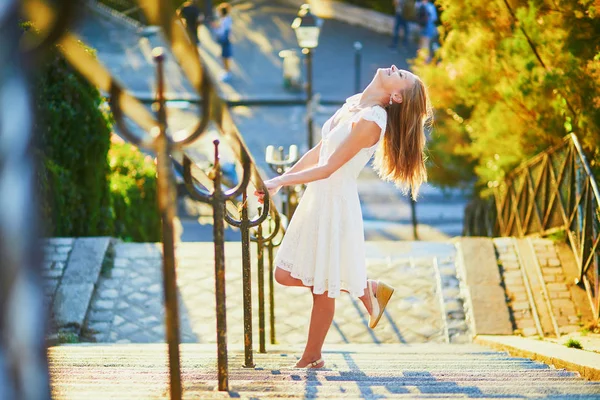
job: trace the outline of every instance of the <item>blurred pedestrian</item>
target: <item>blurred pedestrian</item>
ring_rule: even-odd
[[[389,68],[379,68],[366,90],[347,99],[346,103],[323,125],[321,142],[309,151],[290,169],[283,174],[264,183],[264,188],[255,193],[263,203],[266,190],[273,197],[282,187],[306,184],[307,188],[289,224],[275,259],[275,279],[280,285],[310,288],[313,302],[307,341],[303,355],[296,364],[296,368],[323,368],[322,347],[333,320],[336,300],[344,291],[360,299],[369,316],[369,326],[372,330],[377,326],[394,291],[392,287],[383,282],[367,278],[363,222],[357,187],[357,177],[374,154],[374,166],[382,179],[394,182],[416,199],[420,187],[427,179],[425,147],[426,143],[425,128],[431,117],[431,108],[424,82],[417,76],[393,65]],[[356,323],[361,324],[362,320],[356,317]]]
[[[397,48],[400,28],[402,28],[403,34],[403,43],[406,48],[408,45],[408,36],[409,38],[408,22],[405,14],[405,10],[407,6],[407,2],[412,0],[393,0],[395,9],[395,17],[393,30],[392,34],[393,34],[392,42],[389,48],[395,49]]]
[[[218,6],[217,11],[219,18],[214,25],[216,38],[221,47],[221,54],[223,65],[225,70],[220,79],[225,82],[231,78],[230,64],[230,60],[232,56],[232,47],[230,38],[233,24],[232,19],[230,14],[231,10],[231,6],[227,3],[223,3]]]
[[[204,12],[201,8],[198,0],[190,0],[183,3],[177,12],[178,16],[184,21],[184,24],[192,41],[196,46],[200,43],[199,39],[198,30],[199,25],[203,22],[205,17]]]
[[[416,18],[420,28],[419,50],[426,49],[427,53],[428,61],[430,61],[432,57],[431,44],[432,40],[437,36],[437,28],[436,23],[438,18],[435,6],[429,0],[419,0],[416,6]]]

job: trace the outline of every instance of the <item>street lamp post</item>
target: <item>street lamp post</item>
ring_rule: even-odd
[[[313,107],[312,102],[313,98],[312,69],[312,49],[318,47],[321,21],[310,12],[310,6],[307,4],[303,4],[300,9],[297,16],[291,25],[296,35],[299,47],[301,47],[306,59],[306,72],[307,76],[306,93],[306,98],[308,133],[308,148],[310,149],[314,146],[313,139]]]

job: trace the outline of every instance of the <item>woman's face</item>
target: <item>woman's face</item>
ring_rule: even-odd
[[[410,72],[405,70],[399,69],[393,64],[391,67],[378,69],[377,74],[383,88],[391,94],[403,92],[414,85],[416,80],[416,76]]]

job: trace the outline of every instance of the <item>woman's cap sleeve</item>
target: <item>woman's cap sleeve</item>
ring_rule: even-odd
[[[387,112],[382,107],[378,106],[374,106],[366,110],[362,113],[361,118],[367,120],[375,122],[381,129],[383,133],[386,129],[387,121]]]

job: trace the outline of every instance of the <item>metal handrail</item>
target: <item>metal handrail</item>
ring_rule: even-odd
[[[0,115],[10,116],[10,123],[0,124],[0,187],[7,188],[0,191],[0,200],[4,206],[0,217],[0,319],[0,398],[30,400],[51,398],[50,385],[44,337],[48,313],[44,304],[42,282],[40,274],[42,254],[40,250],[35,188],[34,159],[32,148],[34,111],[28,79],[31,69],[49,46],[64,34],[68,18],[48,20],[48,32],[42,39],[31,43],[24,51],[19,42],[22,38],[20,4],[18,0],[4,0],[0,9],[0,98]],[[61,4],[66,15],[71,14],[73,3],[63,0]]]
[[[600,192],[586,157],[575,134],[572,133],[564,137],[563,142],[544,151],[519,166],[507,174],[504,180],[493,183],[493,194],[487,199],[476,199],[468,205],[465,212],[464,236],[511,236],[524,237],[532,234],[545,235],[564,230],[579,268],[578,282],[586,289],[592,310],[596,318],[600,317]]]
[[[246,227],[247,235],[244,268],[247,279],[244,283],[245,299],[244,309],[251,313],[249,273],[250,262],[249,245],[249,229],[253,224],[258,226],[270,215],[278,222],[280,217],[268,194],[255,163],[242,138],[228,110],[227,105],[220,97],[199,56],[173,11],[168,0],[140,0],[149,22],[159,25],[163,30],[186,76],[203,99],[198,121],[182,133],[175,133],[176,141],[167,132],[166,105],[164,82],[164,52],[158,49],[153,52],[157,66],[157,90],[154,104],[155,116],[148,112],[141,102],[127,93],[102,64],[82,48],[76,35],[68,33],[60,39],[61,49],[69,62],[87,79],[101,90],[110,94],[110,103],[115,121],[122,135],[132,143],[157,155],[158,183],[158,197],[163,229],[163,273],[169,358],[170,392],[172,399],[181,399],[182,393],[179,347],[179,320],[176,294],[175,253],[173,221],[176,212],[172,172],[172,155],[181,152],[183,156],[184,177],[191,196],[197,200],[211,204],[213,208],[217,308],[218,390],[228,390],[225,289],[224,221]],[[198,186],[192,172],[192,162],[184,148],[202,136],[210,122],[214,124],[244,170],[242,180],[234,188],[222,190],[219,155],[219,141],[214,141],[214,166],[207,175],[199,169],[194,173],[205,181],[211,181],[213,185]],[[249,183],[265,192],[265,205],[261,214],[257,219],[249,221],[246,200],[241,203],[241,216],[239,221],[225,211],[228,203],[241,195],[246,199]],[[24,0],[44,7],[27,7],[28,16],[42,32],[53,18],[46,18],[56,12],[45,0]],[[125,121],[125,115],[146,133],[140,136],[131,131]],[[251,341],[252,336],[245,331],[245,338],[250,340],[247,352],[246,366],[253,366]],[[251,328],[251,314],[245,316],[245,328]]]

